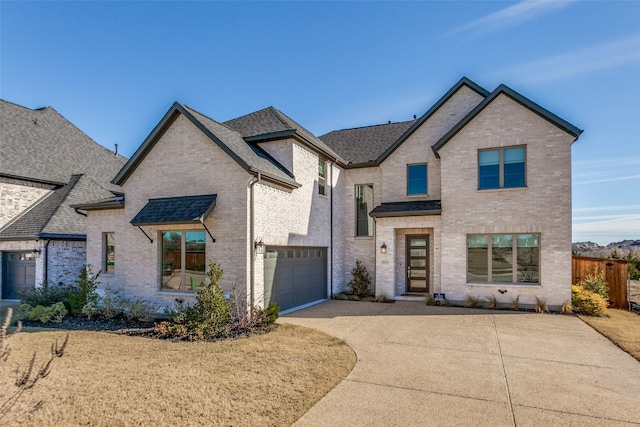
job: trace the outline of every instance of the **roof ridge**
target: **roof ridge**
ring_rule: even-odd
[[[185,104],[177,103],[180,105],[184,108],[185,108],[202,116],[207,119],[212,121],[234,132],[240,136],[242,139],[242,135],[238,131],[231,127],[225,124],[227,122],[220,122],[204,114]],[[233,120],[228,120],[231,121],[236,119],[231,119]],[[243,117],[245,116],[240,116]]]
[[[274,107],[273,106],[269,106],[268,108],[281,123],[286,127],[291,129],[291,127],[290,123],[286,123],[282,116],[284,116],[292,120],[287,116],[283,113]],[[291,130],[299,130],[296,128]]]
[[[50,106],[48,106],[37,108],[30,108],[5,99],[0,98],[0,102],[3,102],[27,110],[34,112],[43,112],[49,109],[54,109]]]
[[[324,136],[336,132],[340,132],[344,131],[353,130],[376,127],[393,125],[398,124],[404,124],[416,121],[418,118],[406,121],[402,121],[387,123],[383,123],[372,125],[368,125],[349,128],[339,129],[331,131],[326,134],[322,135]]]

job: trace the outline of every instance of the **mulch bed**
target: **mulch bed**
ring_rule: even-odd
[[[153,330],[155,323],[154,321],[146,322],[133,321],[129,320],[124,317],[118,317],[111,319],[94,318],[65,316],[62,322],[58,323],[51,322],[43,323],[36,321],[22,320],[23,327],[49,328],[53,329],[74,330],[104,331],[115,332],[125,332],[129,330]]]

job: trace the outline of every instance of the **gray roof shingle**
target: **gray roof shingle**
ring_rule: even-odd
[[[336,152],[324,142],[302,126],[286,115],[272,106],[231,120],[224,122],[224,124],[236,130],[247,140],[253,142],[260,142],[260,136],[273,137],[273,134],[295,134],[329,157],[344,162],[340,155]]]
[[[428,215],[437,215],[441,214],[441,200],[426,200],[424,201],[417,201],[399,202],[383,203],[372,210],[369,214],[373,218],[380,217],[409,216]]]
[[[201,218],[204,220],[215,206],[217,194],[210,194],[208,195],[174,197],[150,199],[146,205],[142,208],[130,222],[136,226],[147,225],[170,224],[200,223]]]
[[[33,110],[0,99],[0,171],[0,175],[37,181],[64,184],[68,183],[74,174],[84,174],[106,189],[117,192],[119,188],[111,184],[111,180],[125,163],[126,159],[99,145],[76,127],[51,107]]]
[[[415,120],[410,121],[369,126],[333,131],[324,135],[320,136],[320,139],[333,148],[341,157],[345,159],[351,164],[363,164],[370,163],[373,165],[378,158],[411,127]]]

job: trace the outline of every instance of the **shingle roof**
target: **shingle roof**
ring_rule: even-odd
[[[109,182],[125,163],[126,159],[99,145],[77,128],[51,107],[33,110],[0,99],[0,171],[0,175],[50,183],[67,184],[73,174],[84,174],[105,188],[116,192],[121,190]]]
[[[122,169],[113,180],[114,184],[122,185],[133,172],[165,131],[175,120],[179,114],[183,115],[204,133],[211,141],[217,145],[249,173],[256,174],[260,173],[263,177],[292,187],[301,186],[294,179],[292,173],[261,150],[257,150],[244,140],[239,132],[204,115],[186,106],[175,102],[160,122],[140,146]]]
[[[441,200],[428,200],[426,201],[417,201],[399,202],[383,203],[372,210],[369,214],[373,218],[380,217],[411,216],[426,215],[437,215],[441,214]]]
[[[272,106],[231,120],[224,122],[225,125],[234,129],[240,133],[245,140],[252,142],[257,142],[274,139],[281,137],[296,135],[321,152],[334,159],[344,162],[340,155],[325,143],[302,126],[286,115]]]
[[[356,167],[380,164],[399,146],[408,138],[443,105],[464,86],[474,91],[483,97],[489,95],[488,91],[466,77],[463,77],[453,86],[428,110],[416,120],[361,128],[348,129],[331,132],[319,138],[324,141],[349,161],[349,166]]]
[[[321,136],[319,138],[333,148],[340,156],[349,161],[350,164],[364,164],[368,163],[375,164],[376,159],[380,156],[411,127],[414,121],[401,122],[339,130],[331,132]]]
[[[133,225],[139,226],[144,225],[175,224],[198,223],[205,219],[215,206],[217,194],[206,195],[175,197],[150,199],[146,205],[142,208],[130,222]]]
[[[69,183],[49,193],[0,229],[0,240],[15,240],[64,237],[84,238],[86,234],[86,217],[76,212],[72,205],[78,204],[113,195],[87,176],[79,175],[73,175]]]

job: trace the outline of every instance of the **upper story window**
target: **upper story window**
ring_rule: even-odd
[[[373,236],[373,218],[369,216],[369,212],[374,208],[373,201],[373,185],[369,184],[364,185],[356,185],[356,236]]]
[[[526,150],[524,146],[516,147],[485,150],[478,151],[478,189],[518,188],[526,186]]]
[[[427,163],[417,164],[407,165],[407,195],[425,195],[428,193],[427,178]]]
[[[318,193],[321,195],[326,195],[326,163],[323,159],[319,159],[318,164]]]
[[[193,292],[198,289],[205,278],[205,271],[206,261],[205,257],[206,249],[206,235],[204,231],[169,231],[167,232],[161,232],[161,249],[162,253],[161,278],[161,290],[172,290],[189,291]]]
[[[115,269],[115,232],[107,232],[103,234],[103,264],[102,269],[103,273],[114,273]]]

